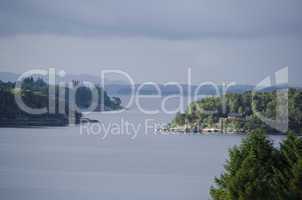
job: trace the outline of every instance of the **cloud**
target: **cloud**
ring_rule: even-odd
[[[138,82],[149,80],[161,82],[172,81],[186,82],[186,71],[188,67],[192,67],[192,79],[196,82],[212,80],[220,82],[226,80],[253,84],[270,74],[285,66],[289,66],[290,80],[294,83],[302,85],[300,76],[301,72],[302,32],[302,0],[255,0],[251,1],[235,0],[93,0],[86,1],[80,0],[0,0],[0,63],[1,71],[9,71],[21,73],[27,70],[35,68],[47,68],[51,66],[63,69],[69,73],[80,73],[99,74],[102,69],[118,69],[126,71]]]
[[[192,81],[195,85],[205,81],[213,81],[219,83],[223,81],[234,81],[238,83],[249,84],[255,84],[282,68],[289,65],[290,80],[292,84],[302,85],[301,75],[302,51],[302,40],[294,38],[263,38],[248,40],[238,40],[234,39],[224,40],[209,39],[205,40],[167,40],[144,38],[99,38],[93,37],[89,38],[64,36],[44,35],[22,35],[14,37],[6,37],[0,38],[0,65],[1,71],[8,71],[20,73],[33,69],[55,67],[59,70],[63,69],[69,74],[90,74],[100,76],[101,70],[112,69],[122,70],[127,73],[137,82],[151,81],[162,82],[177,81],[183,83],[188,82],[187,73],[187,68],[192,67]]]
[[[5,36],[20,34],[52,34],[82,36],[82,37],[91,36],[145,37],[163,39],[192,39],[215,38],[246,38],[276,36],[291,36],[300,37],[302,34],[302,12],[301,14],[302,0],[297,0],[288,1],[280,0],[268,0],[264,1],[258,0],[253,1],[231,0],[226,1],[214,0],[111,0],[91,1],[69,0],[54,0],[50,1],[44,0],[13,1],[9,0],[2,0],[0,3],[0,35]]]

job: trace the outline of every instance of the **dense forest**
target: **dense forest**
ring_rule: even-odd
[[[42,79],[27,78],[23,81],[20,92],[15,89],[15,83],[7,82],[7,83],[0,81],[0,126],[63,126],[68,124],[71,116],[75,123],[80,123],[81,111],[87,109],[92,102],[92,96],[91,92],[87,87],[79,85],[78,81],[72,82],[77,89],[74,95],[75,97],[74,101],[76,106],[82,110],[77,110],[72,108],[69,96],[72,89],[68,88],[59,88],[59,86],[55,86],[55,96],[52,97],[55,103],[55,112],[50,113],[48,109],[49,101],[49,85]],[[110,98],[100,87],[96,86],[99,98],[97,99],[95,111],[108,110],[115,110],[121,108],[121,101],[118,97]],[[20,109],[15,100],[15,95],[19,95],[27,106],[34,109],[47,108],[47,112],[43,114],[31,114]],[[64,90],[64,96],[59,99],[59,90]],[[63,105],[63,112],[59,110],[59,104]],[[102,101],[104,98],[104,105]]]
[[[243,139],[240,145],[232,148],[229,152],[229,158],[226,163],[225,170],[221,176],[215,179],[215,185],[210,190],[210,194],[214,200],[298,200],[302,200],[302,138],[293,133],[289,132],[287,136],[277,149],[267,137],[264,130],[258,129],[249,134],[247,138]]]
[[[190,127],[198,126],[199,127],[215,127],[219,126],[222,119],[224,123],[223,131],[224,129],[227,133],[230,130],[240,132],[249,132],[257,128],[262,128],[271,133],[278,131],[267,125],[256,115],[255,111],[259,112],[263,116],[270,119],[275,119],[276,113],[277,104],[282,103],[277,97],[277,95],[288,95],[288,102],[283,102],[283,104],[288,104],[288,110],[277,110],[281,113],[288,114],[288,129],[302,134],[302,92],[298,89],[291,88],[283,94],[276,91],[268,92],[258,92],[254,94],[250,91],[241,94],[229,93],[222,97],[208,97],[196,102],[190,104],[185,113],[178,113],[169,126],[174,127],[186,125]]]

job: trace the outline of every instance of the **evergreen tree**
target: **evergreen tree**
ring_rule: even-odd
[[[281,200],[285,199],[292,200],[297,200],[302,199],[302,139],[297,137],[296,135],[289,131],[287,138],[281,143],[280,148],[279,162],[277,166],[275,166],[275,172],[274,183],[276,188],[277,194],[277,198]]]
[[[272,183],[273,179],[273,173],[274,157],[275,151],[271,141],[266,138],[263,130],[256,130],[250,134],[244,139],[239,147],[235,147],[230,150],[229,155],[230,157],[225,166],[225,171],[220,178],[216,178],[216,187],[212,187],[210,193],[214,200],[260,200],[275,199],[274,196],[275,195],[274,188]]]
[[[216,186],[211,188],[210,193],[214,200],[297,200],[302,200],[302,139],[289,131],[287,138],[280,144],[280,148],[274,148],[271,142],[265,136],[264,131],[256,130],[249,135],[246,139],[244,139],[239,147],[235,147],[231,149],[229,155],[230,157],[225,167],[225,171],[220,178],[215,178]]]

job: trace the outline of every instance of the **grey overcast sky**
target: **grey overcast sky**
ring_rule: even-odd
[[[89,0],[0,0],[0,71],[4,71],[21,73],[29,69],[55,67],[73,74],[99,74],[104,69],[118,69],[123,70],[133,77],[136,82],[149,81],[163,82],[172,81],[179,81],[185,83],[187,79],[187,67],[192,67],[192,78],[194,83],[199,83],[205,81],[233,81],[246,84],[255,84],[267,76],[284,67],[289,66],[289,77],[292,84],[302,85],[301,75],[302,71],[302,0],[255,0],[251,1],[239,0]]]

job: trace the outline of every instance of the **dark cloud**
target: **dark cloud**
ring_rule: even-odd
[[[302,51],[302,0],[253,0],[247,1],[239,0],[100,0],[0,0],[0,70],[20,73],[35,68],[47,68],[51,66],[62,69],[69,73],[77,73],[99,74],[102,69],[120,69],[130,74],[137,82],[150,81],[164,82],[169,81],[187,82],[186,72],[188,67],[192,68],[192,76],[194,84],[204,81],[234,81],[240,83],[254,84],[283,67],[289,66],[290,81],[294,84],[302,85],[301,75]]]
[[[0,35],[28,34],[41,34],[39,33],[85,36],[133,36],[169,39],[220,38],[239,38],[273,36],[293,36],[300,37],[302,34],[302,0],[297,0],[286,1],[282,0],[257,0],[253,1],[231,0],[226,1],[216,0],[132,0],[108,0],[102,1],[58,0],[46,1],[48,0],[22,0],[18,1],[6,0],[0,0]]]

